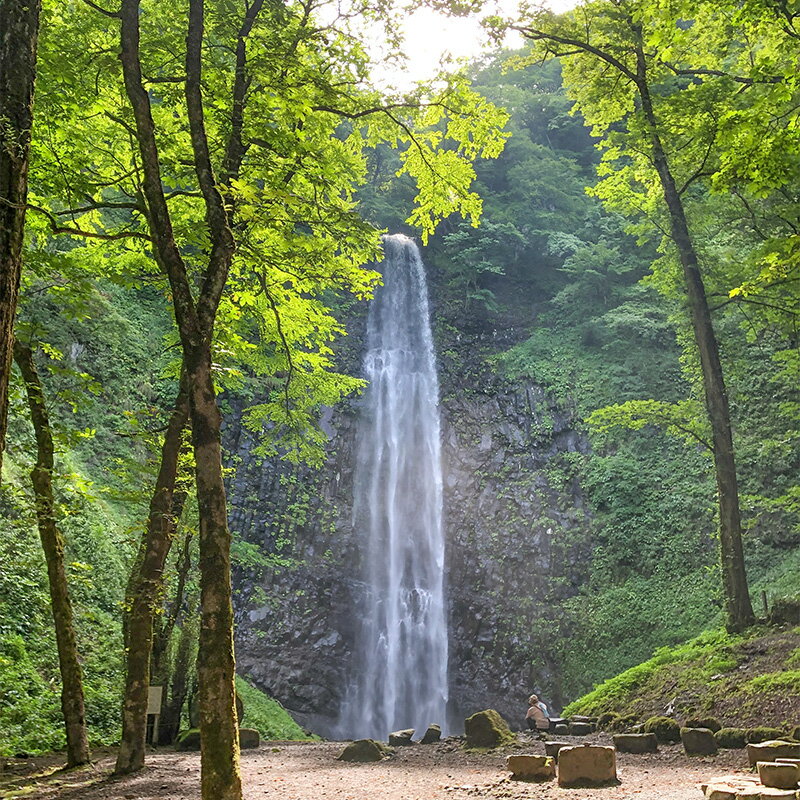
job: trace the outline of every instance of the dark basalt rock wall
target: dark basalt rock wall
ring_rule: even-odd
[[[583,495],[572,472],[587,447],[570,410],[554,403],[535,385],[511,385],[486,371],[482,356],[498,345],[494,331],[474,331],[439,337],[450,638],[450,729],[461,729],[465,716],[486,707],[496,708],[515,728],[522,725],[528,695],[535,690],[558,708],[562,701],[559,685],[559,652],[567,635],[560,602],[576,593],[585,573],[589,548]],[[237,409],[230,415],[224,442],[236,474],[228,481],[232,529],[267,558],[267,565],[253,565],[253,550],[241,544],[235,575],[238,670],[281,701],[301,723],[324,736],[335,736],[337,712],[352,670],[350,659],[362,592],[359,551],[350,520],[358,400],[326,413],[322,423],[330,437],[326,466],[317,472],[253,455],[253,438],[239,423]]]

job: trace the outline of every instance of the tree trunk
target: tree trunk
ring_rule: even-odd
[[[145,755],[147,710],[150,679],[150,663],[153,641],[153,620],[158,593],[162,585],[164,567],[171,546],[174,527],[173,497],[183,434],[188,416],[188,403],[184,377],[181,385],[163,442],[160,468],[150,506],[147,526],[140,551],[132,571],[126,596],[125,642],[126,646],[126,679],[123,706],[123,722],[122,737],[115,768],[115,774],[125,774],[143,768]]]
[[[14,346],[14,356],[24,379],[37,446],[37,461],[31,473],[39,532],[46,560],[62,682],[61,704],[66,728],[67,750],[67,766],[72,767],[88,763],[90,758],[85,718],[85,710],[81,668],[78,656],[72,609],[68,591],[64,560],[64,542],[56,524],[52,482],[54,447],[43,392],[30,348],[17,341]]]
[[[199,77],[199,49],[202,39],[202,3],[190,1],[190,24],[187,39],[187,106],[196,171],[206,208],[212,245],[199,299],[195,306],[186,266],[176,242],[160,175],[160,165],[149,96],[143,85],[139,52],[139,0],[122,0],[120,9],[121,29],[121,59],[126,91],[133,110],[143,175],[143,190],[148,204],[148,220],[155,245],[155,254],[170,283],[176,319],[180,335],[187,378],[199,510],[201,595],[201,625],[198,664],[201,712],[201,783],[203,800],[242,800],[239,766],[239,740],[235,706],[233,634],[230,564],[230,547],[220,441],[221,420],[213,383],[211,348],[214,319],[233,255],[235,245],[212,171],[202,121],[203,114]]]
[[[33,113],[33,97],[35,81],[37,46],[41,0],[0,0],[0,475],[7,428],[9,378],[13,356],[14,325],[20,279],[27,192],[27,177]]]
[[[203,347],[188,364],[193,389],[190,398],[200,524],[199,528],[201,592],[201,623],[199,641],[198,668],[202,769],[202,796],[204,800],[241,800],[241,781],[239,771],[239,738],[235,707],[235,665],[233,645],[233,620],[229,532],[227,524],[226,496],[221,465],[222,459],[220,434],[221,416],[217,405],[212,376],[210,347]]]
[[[660,136],[647,81],[645,56],[640,46],[637,51],[637,84],[653,150],[653,158],[670,216],[671,232],[683,269],[692,324],[701,364],[706,406],[711,425],[720,522],[720,551],[728,631],[740,631],[754,623],[755,619],[749,594],[743,552],[738,487],[728,399],[718,347],[704,286],[680,194],[677,189]]]

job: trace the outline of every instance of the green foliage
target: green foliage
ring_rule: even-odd
[[[795,669],[793,670],[787,670],[756,676],[746,683],[744,690],[751,693],[766,693],[781,692],[787,695],[800,695],[800,670]]]
[[[236,689],[242,700],[244,707],[244,718],[242,726],[258,730],[263,740],[306,740],[314,738],[305,732],[291,717],[278,701],[271,698],[249,683],[240,676],[236,676]]]

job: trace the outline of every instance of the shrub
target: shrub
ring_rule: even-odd
[[[719,747],[725,749],[740,749],[745,747],[746,741],[746,730],[742,728],[722,728],[715,733],[715,738]]]
[[[676,743],[680,741],[680,727],[674,719],[663,716],[656,716],[648,719],[644,724],[644,731],[647,733],[654,733],[659,743]]]
[[[746,743],[751,744],[756,744],[771,740],[780,739],[785,735],[783,731],[777,728],[761,727],[754,727],[746,730]]]
[[[715,733],[722,729],[722,725],[716,718],[710,717],[706,717],[702,718],[691,718],[686,720],[685,727],[690,728],[705,728],[710,730]]]

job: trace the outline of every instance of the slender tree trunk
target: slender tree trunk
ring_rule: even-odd
[[[717,342],[696,252],[690,233],[681,197],[677,189],[660,136],[647,81],[645,56],[640,46],[637,52],[637,84],[653,150],[653,157],[669,212],[672,235],[683,269],[692,324],[701,364],[706,406],[711,425],[720,521],[720,550],[728,629],[735,632],[752,625],[755,620],[748,588],[743,552],[738,487],[728,399]]]
[[[54,447],[43,392],[30,348],[17,341],[14,346],[14,356],[24,379],[37,445],[37,461],[31,473],[39,532],[46,560],[62,682],[61,704],[66,728],[67,750],[67,766],[72,767],[88,763],[90,758],[86,725],[82,673],[78,655],[72,608],[69,596],[64,561],[64,543],[55,521],[55,508],[52,487],[52,477],[54,462]]]
[[[122,737],[115,768],[116,774],[125,774],[143,768],[145,755],[147,710],[150,679],[150,664],[153,641],[153,621],[158,594],[162,585],[164,568],[172,542],[174,527],[174,513],[173,502],[178,464],[182,440],[188,417],[188,402],[184,376],[163,441],[160,467],[150,505],[147,527],[126,593],[125,639],[126,649],[126,679],[123,706],[123,722]]]
[[[233,255],[234,243],[221,197],[212,172],[204,130],[199,75],[199,50],[202,39],[203,3],[190,2],[190,24],[187,39],[187,71],[186,94],[196,172],[205,203],[212,246],[200,296],[195,306],[185,264],[175,240],[160,174],[160,166],[149,96],[143,86],[139,56],[139,0],[122,0],[120,11],[121,27],[121,59],[126,90],[133,110],[142,165],[144,193],[148,204],[148,217],[158,262],[169,278],[186,369],[195,463],[200,526],[201,626],[198,665],[201,712],[201,783],[203,800],[241,800],[238,730],[235,705],[233,630],[230,565],[230,544],[222,466],[220,436],[221,421],[213,382],[211,348],[214,319]]]
[[[0,0],[0,475],[6,435],[8,406],[8,387],[13,355],[14,325],[20,279],[27,192],[28,161],[33,117],[33,98],[35,81],[37,46],[41,0]]]

